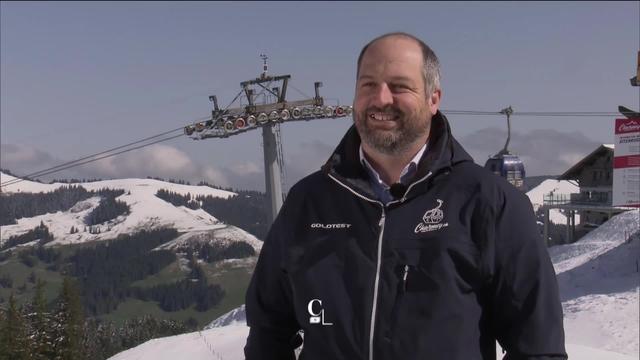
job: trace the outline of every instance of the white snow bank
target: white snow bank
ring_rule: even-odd
[[[224,327],[218,327],[208,330],[175,336],[151,340],[134,348],[113,356],[108,360],[173,360],[178,359],[201,360],[244,360],[244,349],[249,328],[244,324],[235,324]],[[636,357],[576,344],[567,344],[567,350],[570,359],[583,360],[638,360]],[[498,347],[496,360],[500,360],[503,356]]]
[[[150,340],[134,348],[113,356],[108,360],[173,360],[178,359],[201,360],[225,360],[244,359],[243,347],[248,333],[248,327],[244,325],[231,325],[223,327],[213,328],[209,330]]]
[[[606,222],[590,232],[578,241],[574,243],[565,245],[560,245],[549,248],[549,253],[557,274],[558,274],[581,265],[591,260],[624,243],[629,236],[640,229],[640,210],[632,210],[617,215],[613,217]]]

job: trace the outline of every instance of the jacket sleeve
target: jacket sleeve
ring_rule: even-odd
[[[294,344],[297,332],[300,328],[295,318],[292,296],[292,291],[284,268],[285,251],[286,221],[294,221],[288,217],[290,205],[286,202],[271,228],[265,240],[247,292],[245,301],[246,305],[247,324],[250,328],[249,335],[244,349],[246,360],[284,360],[295,359],[294,349],[298,344]]]
[[[500,195],[496,196],[498,205],[489,211],[486,224],[494,242],[492,287],[492,323],[497,340],[506,352],[503,360],[558,360],[567,358],[564,341],[563,315],[556,276],[544,242],[539,233],[531,204],[526,195],[515,189],[508,188]]]

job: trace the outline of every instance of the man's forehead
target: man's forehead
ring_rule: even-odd
[[[422,53],[419,45],[415,40],[401,36],[390,36],[374,41],[366,50],[361,60],[361,66],[366,65],[377,65],[381,62],[392,63],[396,62],[411,63],[413,62],[422,63]]]
[[[363,61],[369,54],[393,53],[398,50],[402,50],[406,52],[414,52],[421,55],[421,49],[419,44],[415,39],[400,35],[391,35],[389,36],[373,41],[375,42],[370,43],[367,49],[363,55]]]
[[[397,82],[412,82],[417,80],[418,79],[414,76],[403,75],[399,74],[401,75],[391,75],[387,76],[387,80]],[[357,80],[359,81],[374,80],[378,78],[375,75],[368,73],[367,74],[366,70],[359,74]]]
[[[384,38],[372,43],[363,55],[359,69],[358,78],[361,78],[378,75],[391,71],[390,75],[401,77],[411,78],[415,76],[414,71],[421,71],[423,63],[422,53],[418,44],[411,39],[403,37],[395,37],[391,38]]]

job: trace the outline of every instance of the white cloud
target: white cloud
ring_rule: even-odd
[[[180,179],[196,183],[201,180],[224,187],[233,185],[226,173],[230,172],[210,165],[204,166],[193,161],[188,154],[169,145],[161,144],[154,145],[82,165],[59,172],[44,176],[40,179],[47,181],[55,178],[80,179],[105,178],[144,178],[148,176],[170,179]],[[30,146],[9,144],[2,144],[2,167],[17,175],[23,175],[67,162],[69,160],[58,160],[48,153]]]
[[[229,169],[234,175],[241,176],[251,176],[263,173],[263,167],[256,164],[256,163],[248,161],[248,162],[241,163],[235,164],[229,167]]]
[[[147,176],[176,177],[183,178],[192,176],[199,172],[198,167],[189,157],[187,154],[171,146],[162,144],[154,144],[154,145],[120,155],[97,161],[88,165],[87,168],[101,176],[108,177],[142,177]]]
[[[2,144],[0,147],[0,166],[6,169],[23,172],[25,173],[38,171],[47,168],[60,164],[63,161],[57,161],[49,154],[33,147],[21,144]]]
[[[204,168],[203,175],[204,179],[206,182],[224,187],[228,187],[231,185],[226,176],[219,170],[211,166],[207,166]]]

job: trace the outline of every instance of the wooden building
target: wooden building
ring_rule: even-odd
[[[629,207],[612,207],[612,197],[614,144],[603,144],[563,173],[557,179],[575,182],[580,189],[580,193],[565,195],[548,195],[544,197],[543,209],[544,213],[544,238],[548,240],[548,227],[549,209],[561,209],[567,218],[567,227],[566,242],[571,243],[594,228],[605,222],[614,215],[629,210]],[[580,224],[575,223],[575,214],[579,214]]]

